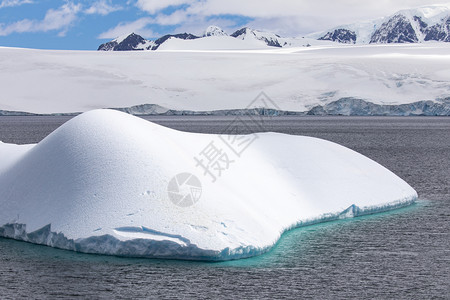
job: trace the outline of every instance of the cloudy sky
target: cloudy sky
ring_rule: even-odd
[[[95,50],[101,43],[130,32],[135,32],[147,38],[155,38],[168,33],[188,32],[200,35],[208,25],[218,25],[229,33],[244,26],[275,32],[283,36],[298,36],[344,24],[387,16],[401,9],[427,5],[448,3],[450,1],[403,0],[238,0],[63,0],[0,0],[0,46],[6,46],[51,49],[72,49]]]

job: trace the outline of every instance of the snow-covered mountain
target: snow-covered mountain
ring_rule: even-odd
[[[159,46],[166,42],[167,40],[172,39],[189,40],[198,39],[199,37],[195,35],[188,33],[182,33],[180,34],[169,34],[162,37],[154,41],[154,45],[146,50],[155,50],[159,48]]]
[[[359,44],[376,43],[414,43],[430,41],[435,41],[450,42],[450,8],[446,6],[433,5],[435,6],[426,6],[414,9],[403,10],[387,17],[374,20],[336,27],[328,31],[310,35],[310,37],[315,37],[321,40],[326,40],[343,43],[355,43]]]
[[[212,36],[227,36],[228,34],[220,28],[216,26],[212,25],[208,27],[203,35],[203,37]]]
[[[347,29],[339,28],[327,33],[323,36],[318,39],[321,40],[328,40],[336,42],[351,44],[352,44],[356,43],[356,39],[357,37],[354,31],[349,30]]]
[[[260,31],[256,30],[246,27],[245,27],[238,30],[231,34],[231,36],[242,40],[249,40],[249,39],[261,41],[265,43],[266,45],[276,47],[282,47],[284,43],[285,42],[281,41],[282,38],[278,35],[273,33]]]
[[[224,39],[215,39],[219,49],[227,49],[236,48],[236,43],[241,49],[268,47],[303,46],[309,45],[310,42],[301,39],[287,38],[283,38],[276,34],[252,29],[247,27],[242,28],[229,35],[219,27],[215,26],[209,26],[201,37],[187,33],[166,35],[153,41],[147,40],[140,36],[134,33],[121,37],[115,39],[99,46],[98,50],[109,51],[153,50],[157,50],[163,44],[169,40],[177,39],[178,40],[190,40],[214,37],[220,37]],[[236,38],[234,39],[245,41],[245,43],[237,43],[228,37]],[[200,43],[207,44],[206,49],[214,48],[214,44],[209,46],[210,42]],[[174,49],[183,48],[177,41]],[[188,50],[192,45],[187,45]]]
[[[392,43],[416,43],[430,41],[450,42],[450,6],[435,5],[400,11],[388,17],[346,25],[336,27],[327,31],[311,34],[304,38],[286,38],[270,32],[257,30],[247,27],[241,28],[228,36],[248,43],[242,45],[243,49],[267,47],[290,47],[309,46],[319,42],[335,42],[349,44]],[[227,33],[217,26],[209,26],[201,37],[189,33],[173,34],[166,35],[153,41],[147,40],[134,33],[115,39],[99,46],[98,50],[111,51],[144,50],[156,50],[167,41],[172,39],[185,40],[190,40],[214,37],[228,37]],[[216,39],[217,49],[233,49],[237,46],[232,39]],[[210,41],[201,44],[210,50],[215,48]],[[183,43],[175,42],[174,50],[180,50],[184,47]],[[186,44],[188,50],[192,48],[193,44]],[[227,46],[227,42],[232,44]],[[172,47],[164,47],[169,49]]]
[[[161,44],[172,38],[184,40],[190,40],[199,38],[199,37],[189,33],[171,34],[165,35],[153,41],[144,39],[143,37],[134,33],[117,38],[107,43],[102,44],[99,46],[98,51],[122,51],[145,50],[154,50],[158,49]]]
[[[150,47],[154,46],[156,42],[147,40],[140,36],[134,33],[126,35],[117,38],[107,43],[101,44],[98,48],[99,51],[119,51],[140,50],[146,50]]]
[[[371,38],[370,43],[415,43],[419,41],[417,34],[413,27],[416,27],[414,22],[402,14],[397,14],[381,25],[380,28],[376,29]],[[414,21],[420,21],[420,17],[416,17]]]

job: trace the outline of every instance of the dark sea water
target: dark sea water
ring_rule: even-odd
[[[264,130],[319,137],[339,143],[363,154],[382,164],[404,179],[418,191],[420,200],[413,206],[387,213],[316,225],[293,230],[284,235],[275,248],[267,254],[252,258],[221,263],[213,263],[123,258],[82,254],[0,238],[0,299],[29,298],[129,298],[226,298],[230,299],[291,298],[340,299],[344,298],[411,299],[450,299],[450,118],[425,117],[280,117],[265,121]],[[36,143],[68,119],[67,117],[0,117],[0,141],[12,143]],[[192,132],[221,133],[234,117],[152,117],[147,118],[165,126]],[[260,128],[243,126],[242,134]]]

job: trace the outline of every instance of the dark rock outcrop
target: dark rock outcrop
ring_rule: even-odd
[[[280,36],[275,34],[266,33],[257,31],[247,27],[245,27],[236,31],[229,36],[233,37],[243,39],[247,36],[253,36],[255,39],[263,41],[266,45],[274,47],[282,47],[282,46],[279,40]]]
[[[437,41],[450,42],[450,17],[445,18],[442,22],[429,27],[425,30],[426,35],[424,39],[426,41],[431,41],[429,40]]]
[[[199,38],[198,36],[188,33],[183,33],[179,34],[171,34],[165,35],[162,37],[154,41],[154,45],[149,48],[149,50],[155,50],[162,44],[166,41],[171,38],[176,38],[186,40],[191,40]]]
[[[398,14],[391,18],[386,22],[381,25],[381,27],[374,32],[371,38],[370,43],[414,43],[418,42],[418,38],[414,29],[409,20],[405,16]]]
[[[142,50],[144,49],[137,46],[145,44],[148,41],[141,37],[141,36],[134,33],[129,34],[126,38],[119,42],[115,39],[110,42],[102,44],[99,46],[98,51],[125,51],[138,50]]]
[[[323,36],[318,39],[321,40],[327,40],[342,43],[352,44],[356,43],[357,36],[355,32],[347,29],[336,29],[335,31],[329,32]]]

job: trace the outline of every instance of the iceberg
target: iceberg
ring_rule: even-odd
[[[417,199],[417,192],[398,176],[372,160],[341,145],[316,138],[267,132],[247,135],[217,135],[180,132],[115,110],[94,110],[77,116],[64,124],[36,145],[16,145],[0,143],[0,236],[80,252],[123,256],[218,261],[249,257],[269,251],[285,231],[299,226],[375,213],[409,205]]]

